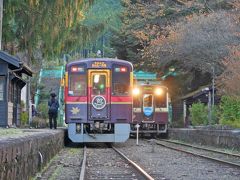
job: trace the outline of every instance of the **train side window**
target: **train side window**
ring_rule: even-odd
[[[113,65],[112,78],[112,94],[117,96],[121,95],[125,96],[129,95],[130,91],[130,73],[127,67],[119,66],[120,65],[115,65],[114,67]],[[121,71],[121,69],[124,69],[124,71]]]
[[[163,92],[163,94],[159,96],[156,96],[155,99],[155,106],[158,108],[163,108],[167,107],[167,93],[165,92]]]
[[[69,77],[69,90],[68,95],[71,96],[86,96],[87,88],[86,75],[84,74],[70,74]]]

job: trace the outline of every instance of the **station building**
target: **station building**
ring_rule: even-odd
[[[24,74],[28,77],[33,75],[31,74],[33,74],[30,68],[20,61],[20,59],[7,53],[3,51],[0,51],[0,127],[8,127],[14,125],[19,126],[20,124],[21,102],[21,90],[27,83],[27,81],[23,79]]]

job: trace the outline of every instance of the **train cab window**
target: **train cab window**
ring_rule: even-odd
[[[92,83],[93,95],[104,95],[106,92],[106,75],[100,74],[95,74],[92,76],[93,80],[92,78]]]
[[[112,94],[117,96],[121,96],[121,95],[125,96],[129,95],[130,91],[130,73],[127,67],[118,65],[114,65],[113,67],[112,76]]]
[[[143,99],[143,107],[153,107],[153,95],[151,94],[144,94]]]
[[[167,92],[164,92],[160,95],[155,97],[155,106],[158,108],[163,108],[167,107]]]
[[[134,97],[133,100],[133,107],[136,108],[140,108],[141,106],[141,98],[139,97]]]
[[[71,96],[86,96],[87,88],[86,75],[84,74],[69,74],[69,90],[68,95]]]

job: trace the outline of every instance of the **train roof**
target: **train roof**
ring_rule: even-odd
[[[138,81],[136,82],[137,86],[139,86],[146,87],[144,86],[148,87],[146,86],[153,87],[157,87],[155,86],[159,87],[163,87],[167,89],[169,89],[164,85],[163,85],[161,81]]]
[[[111,62],[117,62],[127,64],[125,63],[129,64],[132,68],[133,67],[132,63],[128,61],[119,59],[111,58],[87,58],[83,59],[80,59],[70,62],[67,64],[68,66],[74,64],[82,62],[84,63],[88,63],[96,61],[100,61]]]

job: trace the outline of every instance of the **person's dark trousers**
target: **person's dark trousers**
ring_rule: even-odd
[[[54,124],[54,128],[55,130],[57,127],[57,114],[53,113],[49,113],[49,121],[50,129],[52,129],[53,127]]]

